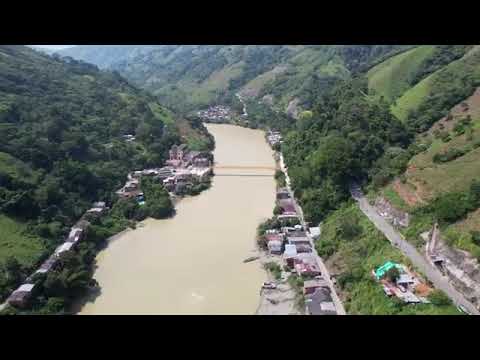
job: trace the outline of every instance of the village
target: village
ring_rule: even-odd
[[[209,152],[188,151],[186,144],[178,145],[173,145],[169,152],[169,158],[166,162],[166,166],[161,168],[145,169],[141,171],[135,171],[128,174],[128,179],[124,186],[115,193],[120,197],[126,199],[135,198],[140,204],[144,204],[144,194],[141,190],[140,185],[140,180],[142,176],[152,177],[157,181],[161,182],[166,190],[173,195],[186,195],[195,185],[208,182],[213,173],[212,162],[212,156]]]
[[[127,175],[128,179],[124,186],[116,192],[118,197],[124,199],[135,199],[139,205],[144,205],[146,200],[141,189],[141,178],[145,176],[152,177],[162,183],[169,192],[171,197],[187,193],[190,188],[196,184],[208,182],[213,173],[212,166],[212,155],[207,152],[189,151],[185,144],[171,146],[169,157],[165,167],[132,172]],[[103,216],[109,209],[104,201],[94,203],[71,229],[65,241],[55,249],[54,253],[46,260],[40,266],[26,281],[13,292],[7,300],[9,305],[19,308],[25,307],[34,294],[37,286],[35,280],[38,275],[45,275],[54,269],[64,255],[70,251],[74,251],[79,242],[85,239],[88,229],[93,219]]]
[[[281,270],[280,280],[265,282],[262,287],[262,292],[274,306],[277,302],[274,298],[275,293],[290,276],[295,276],[302,279],[303,287],[301,295],[304,299],[305,309],[300,312],[310,315],[334,315],[338,313],[331,293],[332,289],[329,283],[324,277],[329,275],[323,273],[319,265],[319,259],[314,249],[313,241],[320,236],[320,227],[311,227],[304,223],[301,216],[296,209],[296,203],[288,187],[277,188],[276,197],[276,214],[273,220],[268,222],[268,228],[259,237],[260,246],[268,252],[269,261],[273,261]],[[266,140],[272,148],[283,141],[279,132],[269,130],[266,135]]]
[[[301,220],[295,209],[294,201],[286,187],[277,190],[276,199],[277,206],[281,209],[281,213],[276,215],[270,229],[265,230],[264,234],[260,235],[260,241],[273,259],[282,269],[281,279],[285,279],[291,276],[299,276],[303,281],[303,294],[306,307],[305,312],[310,315],[333,315],[337,314],[335,305],[332,299],[330,286],[324,278],[313,250],[313,242],[320,234],[320,227],[307,227],[300,224]],[[279,284],[273,280],[263,284],[262,290],[267,296],[275,292]]]
[[[208,108],[207,110],[199,111],[197,114],[200,118],[207,121],[216,122],[221,122],[230,120],[232,117],[232,111],[229,107],[220,105],[216,105],[218,106],[213,106]]]

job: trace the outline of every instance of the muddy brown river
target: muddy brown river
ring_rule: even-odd
[[[119,235],[97,257],[97,269],[94,276],[101,286],[100,294],[86,302],[79,314],[253,314],[258,306],[261,283],[266,280],[266,274],[257,261],[244,264],[243,260],[256,254],[255,245],[256,228],[259,223],[272,215],[275,200],[274,163],[272,151],[266,143],[263,132],[230,125],[208,124],[208,130],[215,136],[216,148],[214,153],[216,162],[215,175],[210,189],[197,196],[183,199],[176,206],[177,213],[174,218],[163,220],[146,220],[138,228]]]

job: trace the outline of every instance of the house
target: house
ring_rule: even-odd
[[[286,188],[282,188],[277,191],[276,198],[278,200],[282,200],[291,199],[290,194]]]
[[[272,240],[267,243],[267,246],[271,254],[281,254],[282,252],[282,250],[283,242],[278,240]]]
[[[105,209],[106,207],[106,203],[102,201],[97,202],[93,203],[93,207],[96,208],[100,208]]]
[[[290,220],[295,220],[299,221],[299,218],[297,214],[282,214],[277,216],[277,219],[282,221],[283,220],[287,221]]]
[[[174,176],[174,169],[171,167],[164,167],[160,169],[159,168],[156,175],[158,179],[162,181],[170,177]]]
[[[296,245],[311,245],[310,239],[308,238],[306,233],[302,231],[296,231],[287,233],[287,241],[289,244]]]
[[[196,167],[201,168],[206,167],[210,167],[211,165],[211,163],[209,159],[207,158],[198,158],[193,161],[193,166]]]
[[[330,289],[328,283],[323,279],[317,279],[313,280],[308,280],[304,281],[304,295],[310,294],[314,293],[317,289],[327,289],[330,293]]]
[[[286,244],[285,247],[284,253],[283,254],[284,260],[285,260],[288,267],[293,268],[294,266],[294,259],[296,258],[297,254],[297,249],[295,245]]]
[[[297,253],[311,253],[312,251],[312,247],[308,244],[299,244],[295,245],[295,246],[297,250]]]
[[[401,273],[399,277],[396,281],[396,284],[400,286],[407,288],[411,285],[414,285],[415,283],[415,282],[414,278],[410,275],[405,273]]]
[[[84,234],[84,229],[73,227],[68,236],[66,241],[75,244],[81,240]]]
[[[58,256],[60,256],[65,253],[69,251],[73,248],[74,244],[75,243],[70,242],[66,242],[61,245],[55,250],[55,254]]]
[[[58,258],[54,255],[52,255],[45,261],[35,273],[42,274],[47,273],[54,267],[58,260]]]
[[[336,313],[335,306],[333,305],[331,296],[329,291],[322,288],[318,288],[312,293],[307,295],[305,299],[306,310],[309,315],[335,315]]]
[[[421,303],[422,301],[415,295],[410,291],[405,291],[407,292],[398,292],[396,293],[398,297],[406,303],[411,304]]]
[[[97,202],[93,203],[93,207],[88,210],[87,209],[87,214],[90,214],[96,216],[100,216],[107,210],[106,203],[102,201]]]
[[[305,276],[316,276],[321,275],[321,271],[318,265],[317,261],[315,257],[312,253],[302,253],[297,255],[294,259],[294,268],[298,275]]]
[[[130,142],[135,140],[135,136],[131,134],[125,134],[127,135],[123,135],[123,138],[126,140],[124,141]]]
[[[323,315],[336,315],[336,310],[335,306],[333,302],[324,302],[320,304],[321,311],[323,312]]]
[[[403,270],[400,265],[390,261],[389,261],[385,263],[376,270],[375,270],[374,274],[377,279],[378,280],[382,279],[387,272],[391,269],[395,267],[400,270]]]
[[[292,199],[285,199],[281,200],[278,200],[277,202],[278,206],[282,209],[282,215],[296,215],[296,212],[295,205]]]
[[[310,227],[309,229],[310,235],[314,240],[318,239],[320,236],[321,232],[320,227]]]
[[[198,180],[201,181],[206,181],[211,174],[212,173],[212,169],[209,167],[200,167],[198,168],[193,168],[190,170],[190,174]]]
[[[183,161],[187,147],[187,145],[186,144],[182,144],[178,146],[177,145],[173,145],[169,152],[169,160],[173,161],[171,160]]]
[[[24,284],[22,285],[16,290],[11,294],[7,301],[10,305],[17,307],[24,307],[32,294],[32,292],[36,284],[32,284],[28,283],[30,284]]]

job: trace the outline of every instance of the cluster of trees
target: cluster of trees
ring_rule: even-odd
[[[423,209],[421,211],[433,213],[439,222],[445,224],[453,223],[465,217],[470,212],[480,207],[480,181],[474,180],[467,191],[452,192],[439,195],[439,196]]]
[[[95,66],[72,60],[53,59],[23,47],[3,46],[0,51],[10,56],[1,58],[0,66],[0,93],[10,101],[0,108],[3,132],[0,152],[7,153],[38,176],[28,182],[20,175],[16,177],[0,168],[0,210],[8,215],[38,222],[42,224],[58,221],[66,226],[85,211],[92,202],[101,198],[111,199],[112,190],[122,185],[129,170],[162,164],[170,146],[180,140],[175,130],[164,126],[161,111],[152,111],[150,105],[155,102],[152,97],[134,88],[118,75],[99,71]],[[127,143],[122,136],[128,134],[136,135],[136,142]]]
[[[362,77],[355,80],[339,84],[330,92],[320,98],[313,110],[313,115],[298,124],[298,128],[288,134],[282,147],[294,190],[301,203],[308,221],[317,223],[349,196],[349,184],[353,181],[363,181],[368,179],[369,172],[377,160],[383,156],[386,149],[393,147],[406,148],[411,137],[402,124],[391,114],[387,103],[381,100],[372,99],[366,96],[368,92],[366,81]]]

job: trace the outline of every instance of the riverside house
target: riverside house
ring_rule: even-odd
[[[29,283],[27,284],[23,284],[11,294],[7,301],[10,305],[21,308],[25,306],[30,298],[35,287],[35,284],[31,284]]]

